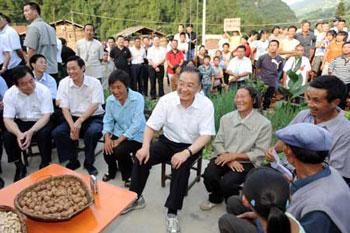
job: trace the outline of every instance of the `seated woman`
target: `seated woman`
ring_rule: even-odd
[[[235,212],[223,215],[219,220],[219,228],[221,233],[246,233],[250,232],[279,233],[306,233],[301,225],[290,213],[286,212],[289,202],[290,193],[288,181],[281,173],[270,168],[264,167],[266,168],[257,168],[250,171],[247,176],[242,192],[242,198],[232,197],[230,198],[230,202],[234,201],[235,207]]]
[[[264,158],[264,152],[269,146],[271,142],[272,132],[272,127],[270,121],[259,113],[255,108],[259,108],[258,92],[250,87],[241,87],[237,92],[234,100],[237,110],[229,113],[223,116],[220,121],[220,127],[213,144],[215,157],[209,163],[203,175],[205,187],[209,193],[209,200],[204,202],[199,206],[203,210],[209,210],[219,203],[231,196],[239,194],[240,185],[244,182],[246,175],[250,169],[259,166]]]
[[[104,149],[103,147],[105,161],[108,165],[108,173],[103,176],[103,181],[108,181],[115,178],[117,169],[116,159],[120,168],[122,179],[127,187],[130,182],[131,172],[133,165],[131,154],[135,155],[136,151],[141,148],[142,144],[145,125],[144,108],[144,100],[141,94],[128,88],[129,75],[125,72],[121,70],[115,70],[110,74],[108,82],[112,95],[107,98],[106,103],[105,115],[103,121]]]

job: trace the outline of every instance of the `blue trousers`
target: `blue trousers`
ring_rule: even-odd
[[[93,164],[95,160],[95,149],[97,145],[98,141],[102,136],[102,129],[103,127],[102,116],[92,116],[85,121],[82,125],[80,131],[80,138],[84,139],[85,148],[84,149],[85,155],[85,159],[84,164]],[[65,121],[62,123],[53,130],[52,135],[56,143],[58,153],[59,161],[64,162],[68,160],[77,160],[77,154],[76,141],[73,141],[70,137],[70,128],[67,122]],[[73,117],[74,122],[78,117]]]

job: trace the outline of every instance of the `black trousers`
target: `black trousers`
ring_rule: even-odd
[[[49,122],[42,128],[33,135],[32,141],[36,141],[38,144],[39,150],[41,157],[41,164],[48,165],[51,161],[51,151],[52,147],[51,146],[52,142],[51,137],[52,124],[53,123]],[[21,150],[17,142],[17,137],[9,131],[5,130],[4,135],[4,145],[6,152],[8,156],[8,162],[14,162],[20,160],[21,156]],[[16,119],[15,121],[21,131],[24,132],[30,129],[36,122],[31,122],[33,121],[27,122]]]
[[[150,67],[147,63],[143,64],[143,70],[142,75],[143,75],[142,79],[143,81],[143,85],[144,89],[142,94],[146,96],[148,96],[148,89],[149,73],[149,67]]]
[[[113,153],[109,155],[108,155],[104,153],[104,159],[106,162],[108,166],[108,174],[112,176],[115,176],[117,171],[117,165],[116,161],[118,160],[119,169],[120,169],[123,181],[127,180],[131,177],[131,173],[133,165],[133,161],[132,157],[136,154],[137,150],[141,148],[142,144],[142,143],[136,141],[130,140],[125,140],[116,147],[113,149]],[[115,140],[119,138],[113,135],[111,140]]]
[[[174,154],[182,151],[190,146],[189,144],[180,143],[176,143],[171,141],[162,135],[157,142],[153,143],[150,148],[150,157],[147,163],[140,165],[138,160],[135,159],[132,172],[130,191],[134,191],[140,196],[143,191],[149,175],[150,170],[152,166],[164,162],[170,161]],[[200,156],[200,153],[197,153],[188,158],[178,169],[172,169],[171,181],[170,186],[170,192],[166,201],[165,205],[168,209],[177,210],[182,210],[183,200],[187,191],[188,180],[190,175],[190,170],[191,166],[196,159]]]
[[[90,116],[81,126],[80,133],[79,137],[84,139],[84,145],[85,159],[84,164],[92,165],[95,160],[95,151],[98,141],[102,136],[102,131],[103,125],[102,118],[104,118],[101,115],[97,116]],[[55,141],[58,153],[59,161],[64,162],[67,160],[76,160],[78,155],[76,147],[76,141],[73,141],[70,137],[70,128],[66,120],[59,125],[52,131],[52,135]],[[75,121],[79,118],[73,116],[73,121]]]
[[[157,71],[151,66],[149,68],[149,73],[151,85],[150,95],[154,98],[157,97],[156,88],[156,81],[158,81],[158,93],[159,97],[163,96],[164,94],[163,80],[164,76],[164,67],[165,66],[161,65],[157,67],[161,70],[159,72],[155,72]]]
[[[236,217],[236,216],[245,212],[251,211],[251,210],[245,207],[241,202],[240,198],[238,196],[234,196],[230,198],[229,197],[227,204],[227,211],[228,213],[219,218],[219,222],[218,222],[220,233],[257,233],[258,231],[257,227],[254,223],[247,220]]]
[[[264,95],[263,108],[265,110],[269,108],[272,100],[272,98],[275,92],[275,87],[272,87],[270,85]]]
[[[143,73],[144,71],[144,64],[132,64],[131,67],[130,71],[131,77],[131,89],[138,92],[143,93],[144,89]]]
[[[238,195],[240,190],[240,186],[245,180],[247,173],[253,168],[254,168],[253,164],[249,163],[242,163],[244,168],[244,172],[237,172],[233,171],[227,166],[220,166],[215,164],[215,157],[209,163],[203,175],[204,180],[204,184],[206,188],[209,193],[209,201],[213,203],[221,203],[223,200],[228,198],[233,195]]]

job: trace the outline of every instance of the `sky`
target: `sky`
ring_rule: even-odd
[[[296,2],[301,1],[299,0],[281,0],[283,1],[289,5],[290,5]]]

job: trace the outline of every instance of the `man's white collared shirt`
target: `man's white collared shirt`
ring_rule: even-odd
[[[102,87],[100,81],[90,76],[84,75],[84,79],[83,83],[80,87],[75,85],[71,78],[68,76],[60,81],[57,94],[57,98],[60,102],[60,108],[67,108],[71,111],[72,116],[79,117],[88,110],[89,107],[93,104],[98,104],[98,109],[91,115],[100,115],[104,113],[102,106],[104,103],[104,95]]]
[[[191,106],[185,108],[181,105],[179,96],[176,91],[168,94],[160,98],[156,106],[146,124],[149,127],[157,131],[163,128],[163,132],[165,137],[170,140],[177,143],[183,143],[192,144],[199,136],[206,135],[215,135],[214,110],[213,104],[208,98],[197,93]]]

